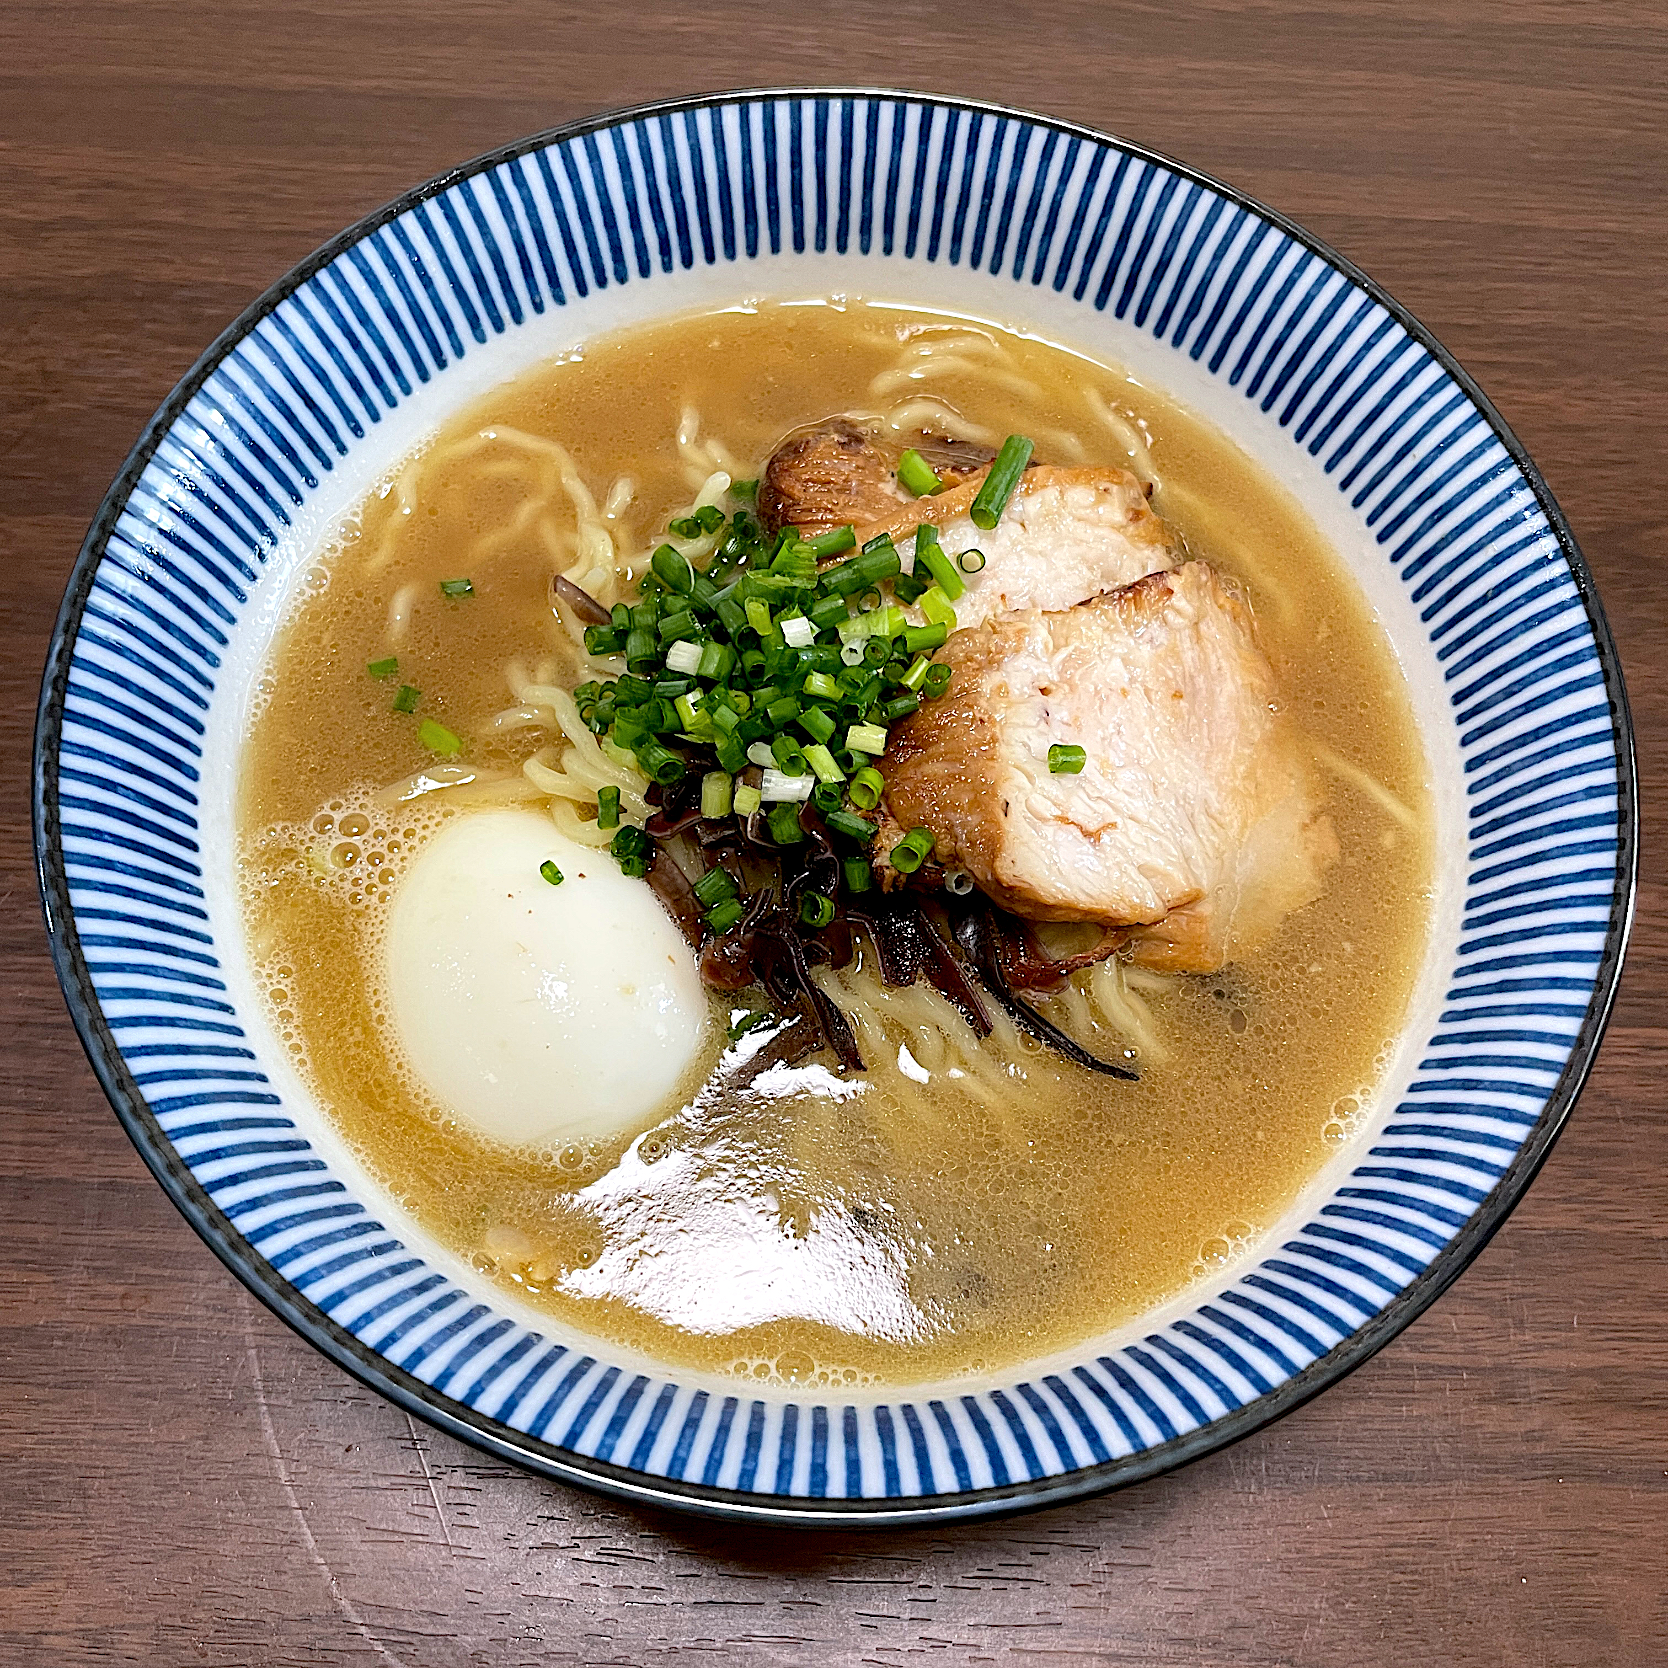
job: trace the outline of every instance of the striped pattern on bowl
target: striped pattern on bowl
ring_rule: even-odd
[[[1029,116],[902,95],[853,93],[724,96],[630,113],[524,142],[423,187],[335,241],[264,298],[211,350],[159,415],[100,513],[73,579],[47,674],[37,760],[37,837],[54,950],[76,1022],[118,1112],[182,1210],[248,1284],[344,1366],[424,1417],[522,1463],[638,1496],[730,1513],[855,1520],[973,1514],[1080,1493],[1152,1473],[1264,1423],[1365,1357],[1429,1302],[1498,1224],[1543,1157],[1590,1063],[1615,985],[1631,897],[1635,813],[1625,696],[1586,571],[1543,483],[1481,394],[1405,312],[1305,234],[1224,187],[1124,143]],[[1024,317],[1029,293],[1044,290],[1153,340],[1253,404],[1318,465],[1416,609],[1453,729],[1469,823],[1463,910],[1443,1005],[1406,1092],[1329,1198],[1205,1301],[1132,1340],[998,1388],[827,1402],[684,1381],[541,1335],[431,1266],[335,1168],[273,1086],[222,957],[242,927],[204,878],[230,857],[201,827],[210,723],[232,647],[309,500],[390,413],[446,382],[487,344],[619,286],[650,286],[676,311],[686,273],[731,267],[740,294],[800,255],[865,263],[852,281],[873,288],[893,268],[959,269],[994,314]]]

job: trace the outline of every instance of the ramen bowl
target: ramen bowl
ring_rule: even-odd
[[[1371,281],[1298,227],[1220,183],[1122,140],[992,106],[873,90],[736,93],[644,107],[528,138],[415,189],[333,240],[258,300],[206,353],[155,417],[107,496],[75,567],[51,649],[37,731],[34,832],[55,962],[80,1036],[123,1125],[187,1220],[249,1288],[327,1356],[406,1410],[500,1458],[617,1496],[735,1518],[850,1525],[962,1519],[1068,1499],[1146,1478],[1233,1441],[1298,1405],[1368,1357],[1434,1300],[1506,1217],[1550,1149],[1591,1065],[1614,993],[1630,917],[1635,846],[1634,780],[1625,692],[1590,576],[1545,483],[1483,394],[1424,328]],[[774,1388],[672,1368],[552,1324],[431,1239],[367,1176],[298,1077],[259,1000],[235,880],[234,793],[252,686],[310,552],[400,458],[481,393],[575,344],[619,328],[761,296],[864,295],[1008,322],[1123,367],[1205,418],[1294,496],[1354,575],[1402,664],[1429,761],[1438,846],[1433,928],[1396,1054],[1360,1127],[1276,1224],[1230,1266],[1107,1336],[984,1378],[834,1392]]]

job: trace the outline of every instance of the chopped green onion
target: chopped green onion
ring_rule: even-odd
[[[868,859],[860,857],[853,857],[845,860],[842,865],[842,876],[847,890],[855,894],[867,892],[873,885],[873,869]]]
[[[710,718],[700,709],[701,692],[697,690],[677,697],[674,703],[674,708],[684,730],[711,731]]]
[[[692,891],[704,908],[713,908],[722,902],[735,897],[737,893],[736,882],[723,867],[713,867],[693,883]]]
[[[645,741],[636,751],[637,764],[649,778],[663,787],[682,779],[687,770],[684,760],[678,755],[651,738]]]
[[[698,507],[693,514],[701,533],[709,533],[717,531],[723,524],[725,518],[722,511],[715,505],[707,504]]]
[[[903,687],[917,694],[924,685],[932,663],[925,655],[916,658],[900,681]]]
[[[680,640],[671,644],[666,655],[666,665],[670,670],[684,674],[698,673],[703,650],[701,645],[689,640]]]
[[[973,574],[982,570],[987,563],[983,551],[974,548],[963,552],[955,559],[963,574]]]
[[[610,844],[610,849],[624,874],[638,879],[646,876],[652,858],[653,844],[649,837],[640,829],[627,825],[618,830]]]
[[[879,771],[870,766],[864,766],[852,779],[848,791],[849,800],[859,811],[872,810],[878,806],[884,792],[885,782]]]
[[[877,756],[884,753],[887,740],[887,729],[877,724],[861,723],[850,726],[847,731],[846,744],[851,750]]]
[[[917,710],[920,704],[919,697],[910,693],[904,693],[884,703],[881,708],[881,714],[888,724],[893,723]]]
[[[919,497],[931,495],[941,490],[944,484],[942,480],[916,449],[911,448],[904,450],[900,457],[897,470],[897,479],[912,495]]]
[[[745,768],[748,762],[745,748],[735,735],[720,730],[715,736],[714,745],[719,765],[733,777]]]
[[[367,674],[377,679],[384,679],[395,674],[398,670],[398,659],[394,655],[385,658],[369,662],[367,666]]]
[[[761,741],[753,741],[747,748],[747,757],[753,764],[768,768],[775,765],[775,755],[769,742]]]
[[[729,816],[732,805],[732,775],[726,771],[720,770],[707,773],[703,776],[700,803],[701,815],[707,819],[719,819]]]
[[[433,719],[423,719],[419,725],[418,738],[422,745],[435,753],[445,756],[455,755],[463,750],[463,742],[456,734]]]
[[[1021,436],[1010,435],[1004,442],[971,506],[970,516],[976,526],[987,531],[996,527],[1034,450],[1033,441]]]
[[[456,598],[471,595],[473,591],[472,581],[466,577],[439,581],[439,588],[442,594],[449,598]]]
[[[825,895],[814,891],[807,891],[801,898],[799,912],[800,922],[814,930],[819,930],[832,922],[835,914],[835,906],[832,900]]]
[[[764,771],[760,792],[763,802],[783,802],[802,803],[809,798],[816,782],[815,775],[790,775],[776,768],[769,768]]]
[[[845,598],[837,594],[823,596],[817,599],[808,611],[808,616],[819,631],[833,628],[849,616],[849,606]]]
[[[923,688],[921,692],[929,698],[937,698],[947,690],[953,678],[953,669],[945,662],[932,662],[928,668]]]
[[[839,810],[841,806],[842,791],[838,784],[820,782],[813,790],[810,802],[821,812],[825,814]]]
[[[930,830],[920,826],[910,832],[891,849],[890,861],[894,869],[901,873],[907,874],[915,872],[934,851],[935,840]]]
[[[668,589],[680,595],[686,596],[693,590],[695,573],[688,559],[674,547],[668,544],[662,544],[656,548],[651,557],[651,568],[654,573]]]
[[[916,571],[918,575],[924,568],[934,581],[936,587],[948,601],[953,603],[964,594],[965,586],[962,576],[951,562],[935,539],[923,540],[918,536],[915,553]],[[929,589],[920,599],[924,610],[934,590]]]
[[[547,860],[540,864],[540,873],[544,880],[554,887],[562,884],[564,876],[553,860]]]
[[[800,713],[797,722],[815,741],[825,743],[834,735],[837,726],[834,719],[825,709],[812,707]]]
[[[617,653],[623,648],[628,633],[612,626],[592,625],[585,628],[583,638],[587,654],[597,658]]]
[[[393,710],[403,713],[411,713],[415,711],[421,698],[419,689],[407,684],[401,686],[393,700]]]
[[[624,648],[628,666],[635,672],[641,673],[655,669],[659,657],[655,633],[652,628],[634,627],[628,634]]]
[[[801,704],[795,696],[784,695],[768,703],[764,713],[772,724],[782,726],[791,722],[800,714]]]
[[[893,592],[898,601],[906,605],[916,602],[922,593],[928,588],[929,580],[923,576],[898,574],[892,581]]]
[[[1074,744],[1054,744],[1049,747],[1047,756],[1049,771],[1054,774],[1076,774],[1082,771],[1086,762],[1086,752],[1082,746]]]
[[[930,625],[942,625],[946,632],[956,630],[957,617],[948,595],[941,587],[934,585],[921,595],[918,604]]]
[[[605,830],[615,829],[619,826],[621,789],[617,786],[606,786],[598,790],[598,813],[597,822],[600,829]]]
[[[749,816],[760,810],[762,802],[762,796],[758,788],[748,784],[738,782],[734,788],[733,807],[737,816]]]
[[[715,933],[721,935],[729,931],[744,919],[747,909],[739,900],[732,899],[719,904],[708,913],[706,919]],[[730,1034],[733,1039],[741,1033],[733,1029]]]
[[[805,679],[802,686],[804,694],[831,699],[838,699],[840,690],[834,679],[824,673],[812,672]]]
[[[809,547],[819,559],[837,555],[854,547],[856,543],[855,530],[851,525],[845,525],[825,532],[809,541]]]
[[[935,623],[924,626],[908,628],[903,634],[904,648],[910,654],[935,650],[944,644],[948,636],[948,627],[942,623]]]
[[[841,661],[845,666],[854,667],[861,664],[864,658],[864,648],[861,643],[853,641],[842,645],[840,652]]]
[[[817,629],[812,620],[800,615],[794,615],[778,622],[784,639],[788,643],[796,647],[805,647],[811,645],[815,640]]]
[[[735,665],[736,655],[733,647],[710,641],[701,646],[699,664],[696,669],[697,675],[705,679],[719,679],[727,676]]]
[[[821,783],[840,783],[845,781],[845,776],[833,759],[826,746],[819,742],[806,747],[803,751],[806,760]]]
[[[844,810],[836,810],[827,814],[825,819],[827,827],[833,832],[867,843],[875,837],[876,824]]]
[[[687,540],[692,540],[699,537],[703,530],[700,521],[694,516],[675,518],[668,523],[668,531],[677,537]]]
[[[778,803],[767,816],[767,824],[773,840],[780,845],[798,844],[804,840],[804,831],[799,821],[799,813],[795,802]]]
[[[729,491],[732,496],[740,499],[749,501],[755,499],[757,495],[759,484],[757,479],[732,481]]]
[[[762,639],[771,631],[771,616],[768,604],[758,597],[748,597],[745,602],[745,611],[748,623]]]
[[[836,630],[843,644],[871,637],[894,637],[906,630],[908,622],[901,607],[894,604],[861,612],[836,625]]]

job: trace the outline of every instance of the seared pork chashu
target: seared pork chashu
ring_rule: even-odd
[[[1312,901],[1338,848],[1299,745],[1277,711],[1275,681],[1243,599],[1206,564],[1191,562],[1060,610],[1024,609],[953,634],[939,656],[956,671],[948,692],[894,728],[883,763],[892,836],[915,825],[934,831],[939,863],[964,870],[992,899],[1023,918],[1129,929],[1138,960],[1183,971],[1214,971],[1262,941],[1290,910]],[[1053,774],[1047,760],[1052,744],[1081,745],[1087,761],[1080,774]]]

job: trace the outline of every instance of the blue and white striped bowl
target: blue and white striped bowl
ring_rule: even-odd
[[[263,297],[212,346],[153,420],[98,513],[69,586],[46,672],[36,754],[36,850],[56,964],[83,1044],[132,1139],[188,1220],[253,1291],[343,1367],[414,1413],[498,1455],[612,1493],[735,1516],[850,1523],[966,1517],[1067,1498],[1149,1476],[1258,1428],[1360,1363],[1430,1303],[1500,1224],[1546,1155],[1590,1066],[1612,1000],[1630,917],[1636,833],[1631,739],[1620,673],[1586,567],[1544,482],[1480,391],[1421,326],[1370,281],[1298,228],[1225,186],[1124,142],[1041,118],[913,94],[829,91],[733,94],[644,108],[524,140],[415,190],[329,243]],[[254,672],[308,544],[424,434],[484,389],[581,338],[634,321],[763,294],[883,295],[1013,321],[1127,366],[1210,418],[1290,488],[1354,569],[1405,664],[1436,778],[1441,857],[1437,926],[1406,1037],[1374,1119],[1247,1261],[1140,1324],[999,1380],[819,1402],[679,1373],[552,1329],[414,1230],[370,1185],[301,1088],[256,1001],[232,879],[232,782]]]

